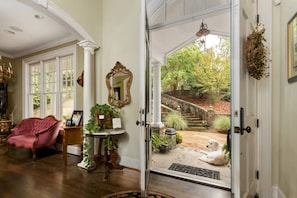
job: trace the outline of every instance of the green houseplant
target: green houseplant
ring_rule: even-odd
[[[102,131],[105,129],[111,129],[112,127],[112,118],[116,118],[119,117],[119,109],[116,107],[105,104],[96,104],[90,108],[90,117],[87,124],[86,123],[85,128],[89,133],[93,133]],[[93,161],[90,157],[89,154],[90,146],[85,134],[84,133],[83,144],[83,157],[84,155],[83,163],[87,166],[85,167],[89,168],[94,166]],[[108,135],[105,142],[105,148],[109,150],[113,150],[117,148],[117,143],[112,140]],[[104,115],[104,125],[100,124],[99,115]],[[109,131],[105,131],[103,132],[107,132]]]
[[[116,118],[119,117],[119,110],[117,107],[111,106],[107,104],[95,104],[90,110],[90,118],[85,126],[86,130],[88,130],[90,133],[102,131],[104,129],[111,129],[112,127],[112,118]],[[104,115],[104,121],[102,124],[99,119],[99,115]]]
[[[172,143],[170,137],[166,135],[159,135],[159,134],[155,132],[153,133],[152,134],[152,144],[154,149],[159,149],[161,153],[164,153],[171,149],[172,145]]]

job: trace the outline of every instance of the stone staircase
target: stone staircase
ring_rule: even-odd
[[[189,112],[181,112],[181,114],[186,120],[188,124],[188,126],[187,130],[193,130],[198,129],[205,128],[209,127],[207,125],[207,121],[200,118],[193,114]],[[162,122],[165,123],[164,118],[168,112],[173,111],[177,111],[172,109],[171,108],[164,105],[162,105],[162,113],[161,111],[162,118]]]
[[[183,112],[181,113],[183,117],[187,120],[189,129],[200,128],[208,127],[207,126],[207,121],[197,117],[194,115],[193,115],[189,112]]]

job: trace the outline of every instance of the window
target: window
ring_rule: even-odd
[[[25,95],[23,107],[24,117],[44,117],[51,114],[55,116],[59,119],[63,119],[64,120],[71,117],[73,111],[75,106],[75,92],[76,82],[75,78],[76,70],[76,49],[74,45],[44,54],[25,59],[23,64],[24,78],[24,97]]]

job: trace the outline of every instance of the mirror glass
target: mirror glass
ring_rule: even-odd
[[[109,94],[108,95],[108,102],[109,104],[120,108],[128,104],[130,104],[131,100],[130,88],[132,83],[133,77],[131,71],[124,66],[119,62],[116,62],[116,64],[106,76],[106,83],[108,90]]]

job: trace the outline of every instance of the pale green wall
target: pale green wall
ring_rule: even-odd
[[[101,45],[102,29],[102,0],[50,0],[53,2],[59,7],[61,8],[81,25],[94,40],[99,46]]]
[[[135,159],[139,159],[139,127],[135,124],[137,119],[139,121],[139,107],[140,83],[138,82],[145,80],[141,76],[141,69],[144,65],[145,61],[140,59],[143,57],[144,51],[140,46],[140,42],[144,42],[140,36],[140,24],[145,22],[140,20],[141,1],[137,0],[127,0],[123,1],[113,0],[104,0],[103,7],[103,35],[102,52],[102,70],[100,71],[103,75],[101,76],[103,81],[99,82],[100,89],[102,92],[97,96],[101,96],[103,102],[107,102],[108,94],[106,86],[104,82],[105,76],[110,71],[117,61],[121,62],[125,66],[133,73],[133,80],[131,88],[131,92],[132,100],[131,104],[124,107],[121,110],[124,125],[127,130],[127,134],[120,143],[120,153],[129,158]]]
[[[274,61],[273,64],[273,83],[273,87],[274,95],[273,93],[274,106],[273,121],[280,124],[274,124],[273,135],[273,155],[275,152],[278,156],[273,159],[273,180],[275,186],[277,184],[286,197],[297,197],[297,190],[296,186],[297,182],[297,171],[296,167],[297,161],[297,151],[296,147],[297,135],[297,82],[289,84],[287,80],[287,23],[297,11],[297,5],[296,0],[282,0],[280,6],[274,7],[273,22],[275,32],[273,32],[273,56]]]
[[[127,131],[127,135],[121,138],[119,142],[119,152],[124,162],[125,159],[133,161],[136,163],[134,168],[138,168],[139,158],[139,127],[135,124],[139,116],[139,81],[144,80],[139,73],[144,65],[145,61],[140,59],[144,54],[144,49],[141,49],[140,42],[144,43],[144,39],[140,41],[140,23],[144,24],[144,19],[140,20],[141,10],[141,0],[127,0],[123,1],[115,0],[94,0],[90,1],[76,0],[53,0],[53,2],[59,6],[78,22],[92,37],[100,48],[95,54],[95,72],[96,86],[95,90],[97,103],[107,103],[107,98],[108,94],[105,82],[105,77],[118,60],[129,69],[130,69],[134,76],[131,88],[132,102],[130,105],[126,106],[121,109],[122,117],[122,123]]]

